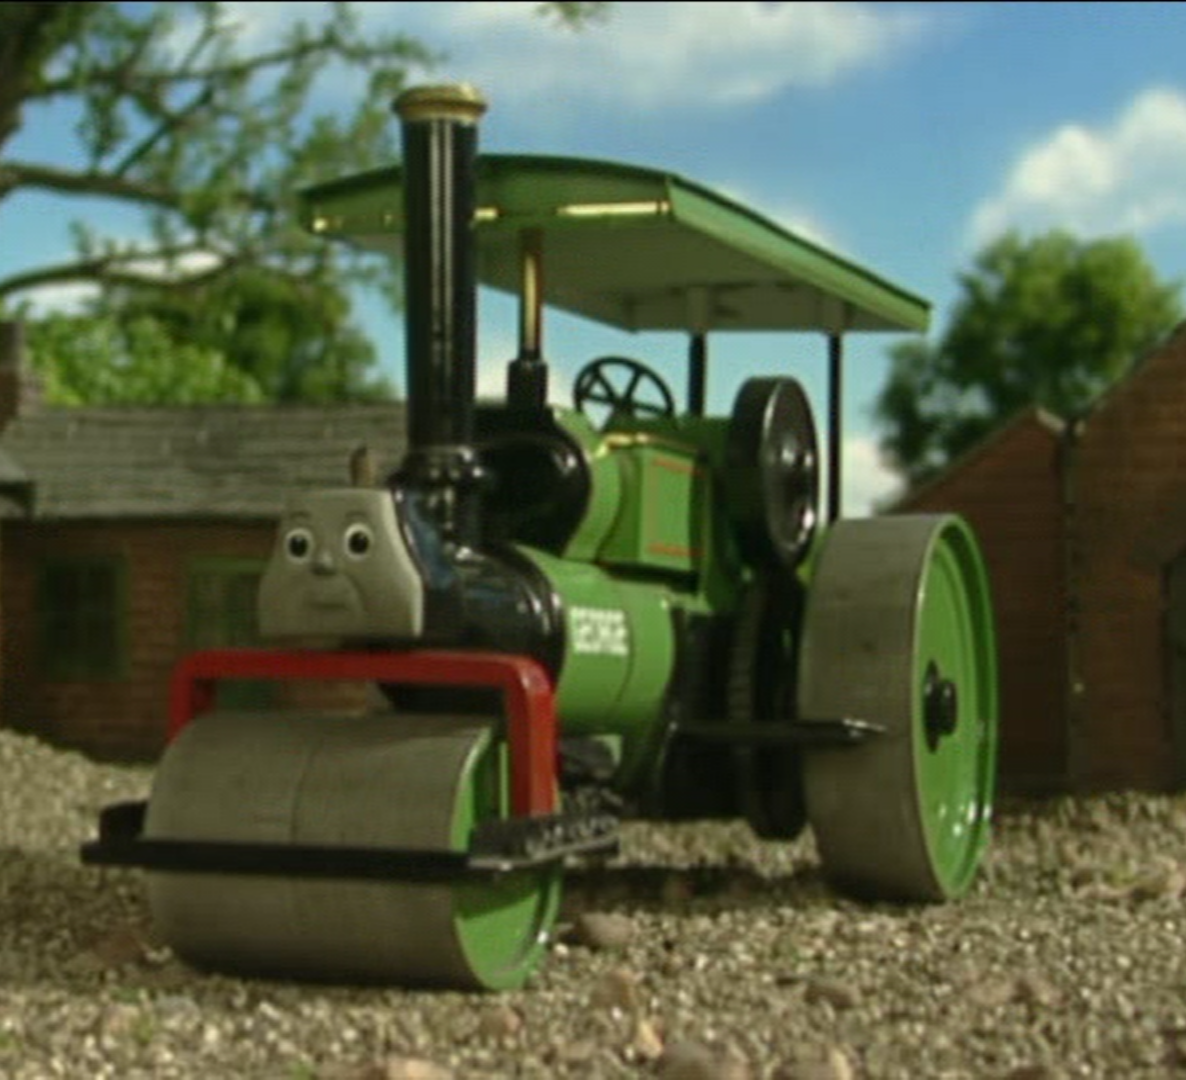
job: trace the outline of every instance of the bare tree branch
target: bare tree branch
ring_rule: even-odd
[[[86,67],[86,78],[93,83],[101,83],[129,94],[158,93],[165,88],[196,82],[202,83],[232,81],[272,68],[283,67],[327,53],[355,62],[379,59],[392,54],[390,43],[382,47],[346,43],[332,33],[315,38],[311,38],[283,48],[258,53],[251,57],[203,67],[180,67],[170,70],[145,70],[129,75],[123,63],[106,67]],[[44,98],[77,92],[77,75],[72,71],[59,78],[45,80],[39,88],[27,96]],[[413,58],[429,62],[433,55],[410,39],[402,43],[406,53],[401,59]]]
[[[118,252],[46,266],[0,278],[0,299],[48,286],[71,283],[93,283],[100,286],[123,285],[169,289],[189,288],[214,280],[246,260],[245,253],[228,254],[195,244],[163,249]],[[172,272],[150,271],[143,268],[146,263],[157,263],[194,254],[210,254],[219,260],[212,266],[188,272]]]
[[[43,2],[36,4],[3,4],[0,13],[0,145],[4,144],[20,127],[23,102],[38,93],[42,62],[52,47],[51,43],[55,30],[65,22],[71,22],[85,17],[84,5],[61,2]]]
[[[165,137],[176,134],[186,123],[211,104],[214,98],[214,88],[208,86],[179,111],[162,111],[162,119],[156,128],[126,153],[124,157],[111,171],[114,177],[123,178],[133,166],[147,154]]]
[[[74,172],[53,167],[9,160],[0,162],[0,200],[18,188],[41,188],[69,194],[105,196],[178,209],[182,203],[178,193],[155,185],[98,172]]]

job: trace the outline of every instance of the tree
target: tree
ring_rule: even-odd
[[[230,364],[218,350],[172,339],[155,319],[147,317],[52,315],[31,324],[28,344],[33,366],[41,381],[45,400],[60,405],[146,405],[234,402],[245,404],[264,402],[266,396],[253,378]]]
[[[944,335],[934,344],[914,338],[893,348],[890,374],[873,410],[882,429],[881,448],[890,463],[912,484],[927,478],[1023,407],[1037,405],[1064,418],[1076,417],[1174,327],[1181,317],[1180,283],[1160,283],[1136,242],[1128,237],[1086,241],[1057,230],[1026,240],[1010,232],[985,248],[975,259],[972,271],[958,276],[961,292]]]
[[[24,192],[48,192],[72,200],[97,199],[137,208],[145,225],[133,238],[103,236],[84,222],[75,226],[76,250],[70,258],[0,276],[0,312],[29,314],[26,298],[39,286],[87,283],[101,290],[83,312],[94,324],[89,353],[115,373],[134,365],[146,339],[218,353],[267,396],[373,396],[380,384],[361,376],[374,360],[373,349],[350,319],[348,288],[361,282],[395,295],[397,278],[387,264],[305,236],[297,224],[294,193],[304,185],[377,166],[397,157],[391,103],[411,69],[428,69],[437,59],[427,46],[398,33],[374,33],[350,3],[291,6],[309,10],[277,39],[244,46],[233,5],[214,2],[136,4],[50,2],[0,3],[0,205]],[[14,140],[25,122],[46,106],[70,107],[77,114],[76,143],[49,160],[29,161],[14,154]],[[309,99],[318,78],[335,71],[357,84],[353,109],[323,115],[312,112]],[[284,318],[297,316],[314,339],[292,353],[296,370],[278,372]],[[578,26],[600,14],[603,4],[537,4],[562,25]],[[33,350],[66,343],[59,326],[30,334]]]

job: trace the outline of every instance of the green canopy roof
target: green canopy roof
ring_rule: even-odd
[[[627,330],[816,330],[824,332],[925,330],[929,319],[928,302],[717,193],[670,173],[606,161],[525,155],[482,155],[478,161],[477,270],[481,284],[516,294],[520,286],[520,238],[525,229],[541,230],[543,247],[543,290],[545,303]],[[314,233],[345,238],[364,247],[399,255],[402,206],[401,169],[387,168],[315,186],[301,193],[303,221]]]

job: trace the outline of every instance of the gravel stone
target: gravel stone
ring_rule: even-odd
[[[813,978],[807,982],[803,998],[809,1004],[825,1002],[837,1010],[851,1009],[858,1004],[860,994],[851,986],[838,980],[827,978]]]
[[[663,1080],[750,1080],[750,1072],[745,1062],[728,1054],[716,1051],[699,1043],[687,1041],[674,1043],[668,1047],[659,1062],[659,1077]]]
[[[832,1046],[817,1053],[808,1052],[798,1055],[796,1059],[777,1068],[772,1075],[771,1080],[855,1080],[855,1073],[848,1055],[842,1048]]]
[[[487,1008],[479,1018],[478,1027],[479,1035],[488,1039],[503,1040],[510,1039],[519,1033],[523,1027],[523,1020],[521,1014],[511,1006],[499,1004]]]
[[[633,924],[630,918],[621,914],[597,912],[583,912],[575,918],[571,933],[572,943],[601,951],[620,951],[629,944],[633,933]]]
[[[632,1013],[637,1012],[640,1002],[639,978],[631,971],[619,968],[607,972],[598,979],[592,991],[592,1002],[595,1007],[609,1008]]]
[[[707,1077],[711,1080],[1165,1080],[1186,1070],[1186,795],[1121,794],[1004,803],[983,873],[965,899],[949,905],[857,904],[828,889],[810,833],[791,843],[758,840],[743,823],[626,823],[621,854],[607,864],[576,864],[566,882],[574,931],[582,911],[617,929],[611,945],[556,944],[524,990],[493,996],[235,978],[196,971],[178,961],[152,932],[140,873],[81,865],[78,845],[94,837],[101,806],[147,796],[152,771],[101,764],[0,729],[0,1076],[8,1080],[202,1080],[221,1076],[258,1080],[546,1080]]]

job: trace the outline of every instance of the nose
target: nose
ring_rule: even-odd
[[[334,573],[336,569],[335,562],[331,553],[325,549],[316,554],[312,565],[314,573],[322,575],[329,575]]]

